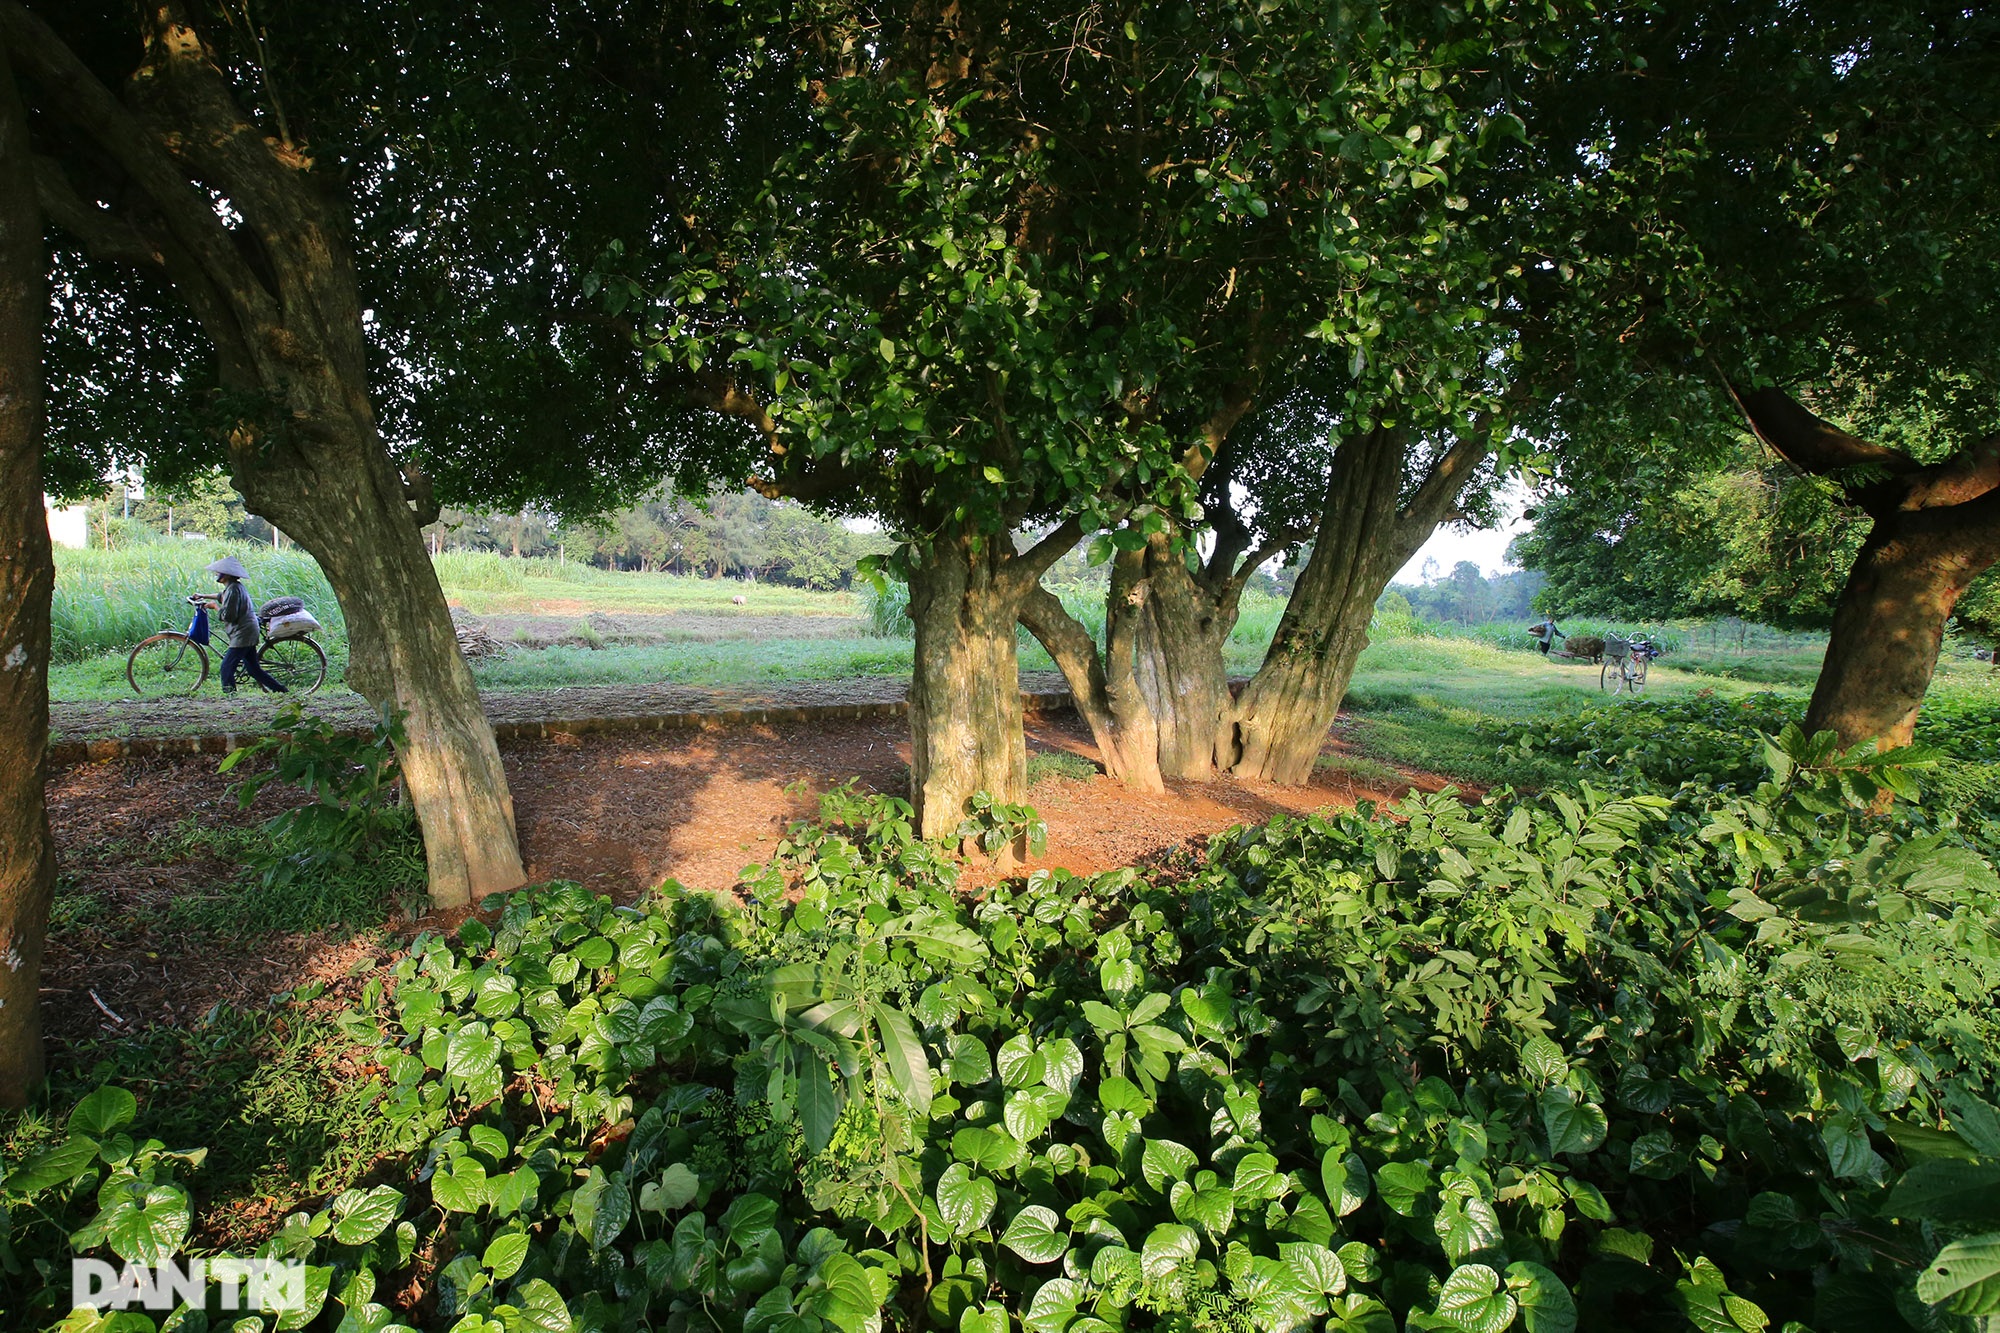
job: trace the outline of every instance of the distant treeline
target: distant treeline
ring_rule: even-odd
[[[1378,603],[1381,612],[1406,613],[1421,621],[1466,625],[1516,621],[1526,622],[1541,619],[1532,602],[1547,580],[1540,571],[1514,570],[1487,577],[1475,562],[1460,561],[1446,574],[1426,562],[1423,584],[1392,583]]]
[[[852,532],[835,520],[749,492],[701,498],[662,492],[616,513],[585,522],[564,522],[545,512],[488,513],[446,509],[424,533],[433,551],[489,551],[513,556],[561,558],[621,571],[656,571],[704,577],[732,577],[823,590],[849,587],[861,557],[890,549],[892,543],[882,536]],[[251,515],[225,475],[216,472],[173,494],[115,485],[87,505],[88,545],[97,549],[123,549],[173,537],[275,543],[272,528],[264,519]]]

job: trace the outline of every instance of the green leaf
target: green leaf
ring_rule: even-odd
[[[815,1054],[805,1053],[801,1062],[798,1083],[797,1106],[801,1127],[808,1152],[816,1155],[823,1152],[833,1137],[840,1115],[839,1097],[826,1062]]]
[[[1331,1209],[1337,1216],[1346,1216],[1358,1209],[1368,1196],[1370,1187],[1367,1166],[1357,1154],[1343,1153],[1342,1148],[1337,1146],[1322,1156],[1322,1183]]]
[[[460,1027],[449,1039],[444,1072],[449,1075],[465,1078],[470,1078],[492,1068],[500,1060],[501,1050],[499,1042],[492,1038],[486,1024],[482,1022],[469,1022]]]
[[[1009,1317],[1003,1306],[987,1305],[976,1308],[969,1307],[964,1310],[960,1318],[958,1333],[1008,1333]]]
[[[896,354],[896,344],[891,338],[883,337],[878,344],[878,350],[885,361],[894,361]]]
[[[1098,1088],[1098,1104],[1106,1111],[1127,1113],[1142,1117],[1152,1109],[1152,1103],[1131,1081],[1122,1077],[1113,1077],[1102,1080]]]
[[[967,1126],[956,1131],[951,1141],[952,1152],[955,1159],[997,1174],[1011,1170],[1021,1162],[1026,1154],[1023,1145],[1004,1129],[991,1126]]]
[[[1237,1202],[1245,1206],[1281,1197],[1289,1187],[1276,1158],[1266,1153],[1248,1153],[1238,1160],[1231,1187]]]
[[[1143,1151],[1141,1161],[1142,1174],[1148,1186],[1161,1193],[1166,1193],[1172,1184],[1184,1179],[1197,1160],[1196,1153],[1183,1145],[1170,1139],[1149,1139]]]
[[[1025,1087],[1042,1081],[1045,1063],[1040,1054],[1035,1050],[1031,1039],[1024,1034],[1018,1034],[1002,1044],[998,1054],[998,1068],[1003,1084],[1010,1089]]]
[[[530,1238],[524,1233],[509,1232],[495,1237],[486,1247],[481,1260],[482,1266],[491,1272],[496,1282],[504,1282],[518,1272],[527,1255]]]
[[[1925,1267],[1916,1284],[1917,1296],[1932,1305],[1948,1301],[1950,1312],[1963,1315],[1988,1315],[2000,1313],[2000,1233],[1990,1233],[1957,1241],[1947,1246]]]
[[[1081,1283],[1069,1278],[1053,1278],[1043,1284],[1036,1292],[1022,1321],[1026,1333],[1060,1333],[1071,1327],[1071,1321],[1085,1293]]]
[[[746,1252],[757,1250],[776,1228],[779,1211],[777,1200],[755,1192],[739,1195],[722,1214],[717,1223],[733,1247]]]
[[[133,1120],[137,1111],[137,1098],[130,1092],[121,1088],[107,1086],[98,1088],[80,1101],[68,1116],[67,1127],[72,1133],[100,1139]]]
[[[1389,1162],[1375,1172],[1375,1186],[1384,1205],[1400,1215],[1409,1216],[1416,1212],[1418,1203],[1432,1183],[1433,1178],[1429,1164],[1421,1162]]]
[[[1143,1244],[1141,1254],[1142,1269],[1148,1282],[1161,1282],[1175,1273],[1192,1267],[1200,1252],[1199,1235],[1191,1228],[1180,1224],[1164,1223],[1154,1227]]]
[[[1502,1237],[1500,1222],[1492,1206],[1485,1200],[1475,1196],[1467,1198],[1452,1194],[1443,1200],[1433,1220],[1433,1226],[1448,1259],[1455,1264],[1462,1263],[1472,1256],[1499,1247]]]
[[[398,1191],[385,1185],[366,1191],[350,1190],[336,1196],[331,1205],[333,1221],[331,1230],[335,1242],[346,1245],[362,1245],[374,1239],[390,1226],[400,1214],[404,1196]]]
[[[447,1170],[441,1167],[431,1179],[432,1200],[448,1212],[475,1212],[488,1203],[487,1173],[483,1164],[471,1158],[460,1158]]]
[[[1219,1185],[1196,1187],[1184,1183],[1173,1188],[1172,1195],[1174,1214],[1180,1220],[1200,1227],[1219,1243],[1229,1231],[1235,1216],[1235,1197],[1229,1188]],[[1212,1179],[1212,1173],[1203,1172],[1199,1179]]]
[[[876,1026],[891,1079],[903,1099],[921,1117],[928,1117],[933,1099],[932,1073],[925,1050],[908,1017],[893,1008],[878,1006],[874,1012]]]
[[[1932,1159],[1917,1163],[1894,1187],[1883,1210],[1888,1216],[1962,1223],[2000,1225],[2000,1163],[1975,1163],[1949,1159]]]
[[[1571,1293],[1554,1273],[1541,1265],[1521,1261],[1510,1264],[1506,1270],[1506,1286],[1517,1298],[1526,1333],[1574,1333],[1578,1323],[1577,1310]]]
[[[1458,1267],[1446,1279],[1439,1293],[1436,1311],[1437,1317],[1467,1333],[1501,1333],[1514,1319],[1518,1306],[1514,1296],[1501,1288],[1500,1276],[1482,1263]]]
[[[1604,1142],[1608,1128],[1607,1117],[1601,1108],[1580,1100],[1575,1092],[1566,1087],[1553,1087],[1544,1091],[1538,1103],[1552,1154],[1589,1152]]]
[[[25,1195],[74,1180],[89,1170],[97,1155],[100,1145],[86,1136],[73,1136],[62,1143],[29,1157],[5,1177],[7,1191]]]
[[[1837,1178],[1878,1181],[1886,1175],[1887,1167],[1883,1159],[1874,1151],[1867,1132],[1858,1117],[1850,1113],[1843,1113],[1829,1119],[1822,1128],[1822,1139],[1831,1169]]]
[[[936,1200],[942,1217],[954,1236],[967,1236],[982,1227],[997,1204],[998,1196],[997,1188],[991,1179],[973,1176],[969,1167],[962,1163],[954,1163],[944,1170],[936,1189]]]
[[[1046,1087],[1067,1094],[1073,1092],[1081,1078],[1084,1066],[1083,1056],[1076,1043],[1067,1038],[1059,1038],[1044,1044],[1041,1053],[1044,1068],[1040,1080]]]
[[[638,1205],[642,1211],[661,1212],[678,1210],[694,1200],[699,1192],[700,1183],[697,1174],[683,1162],[668,1165],[658,1181],[645,1184],[640,1191]]]
[[[129,1263],[156,1266],[164,1263],[178,1252],[191,1227],[191,1210],[186,1192],[172,1186],[156,1185],[146,1190],[142,1200],[120,1200],[111,1210],[106,1222],[106,1240],[114,1252]]]
[[[1060,1258],[1070,1247],[1069,1235],[1056,1229],[1060,1218],[1052,1209],[1038,1205],[1030,1205],[1015,1215],[1000,1238],[1000,1242],[1031,1263],[1050,1263]]]
[[[1973,1149],[1984,1157],[2000,1159],[2000,1110],[1982,1100],[1962,1083],[1954,1083],[1946,1087],[1944,1098],[1947,1114],[1954,1128]]]
[[[1322,1245],[1297,1242],[1280,1243],[1280,1257],[1293,1283],[1303,1291],[1317,1295],[1338,1296],[1347,1286],[1347,1275],[1341,1261],[1333,1251]]]

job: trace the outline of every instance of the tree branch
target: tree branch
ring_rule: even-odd
[[[16,67],[42,88],[51,111],[83,132],[117,163],[159,210],[171,234],[220,288],[258,321],[277,323],[276,305],[237,250],[219,216],[166,150],[40,19],[14,0],[0,0],[0,34]]]
[[[1052,529],[1027,551],[1021,553],[1008,562],[1004,572],[1006,576],[1027,581],[1038,585],[1043,573],[1081,540],[1082,532],[1081,520],[1072,515]]]
[[[1491,450],[1491,429],[1477,429],[1459,437],[1436,463],[1403,510],[1397,516],[1397,526],[1412,531],[1421,526],[1426,538],[1453,508],[1473,473]]]
[[[1865,441],[1824,421],[1783,390],[1774,387],[1745,391],[1731,386],[1756,436],[1797,468],[1821,476],[1841,468],[1866,464],[1880,465],[1897,472],[1916,470],[1920,466],[1903,453]]]
[[[91,257],[105,262],[131,264],[164,271],[167,262],[160,248],[134,224],[112,212],[88,204],[76,193],[56,160],[37,155],[33,162],[36,195],[45,216],[84,245]]]

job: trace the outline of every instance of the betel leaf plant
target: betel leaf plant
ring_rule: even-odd
[[[1975,1208],[1994,1140],[2000,939],[1981,814],[1875,800],[1880,763],[1744,728],[1733,783],[1661,784],[1611,764],[1536,796],[1432,797],[1232,831],[1166,868],[1083,877],[1052,870],[963,894],[947,844],[918,838],[907,804],[842,790],[728,896],[669,887],[629,908],[556,884],[493,899],[485,916],[419,941],[346,1023],[372,1050],[403,1152],[379,1181],[287,1220],[264,1249],[325,1271],[325,1319],[457,1329],[930,1329],[1086,1333],[1130,1329],[1570,1330],[1969,1329],[1987,1300],[1990,1222]],[[1700,834],[1726,817],[1758,837]],[[1746,923],[1747,891],[1772,914]],[[1643,734],[1672,746],[1672,721]],[[1834,901],[1852,920],[1815,920]]]

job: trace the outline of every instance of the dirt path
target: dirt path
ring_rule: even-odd
[[[58,848],[59,888],[46,971],[49,1024],[58,1047],[95,1034],[132,1032],[149,1023],[192,1023],[217,1002],[251,1006],[313,981],[348,990],[390,956],[413,929],[439,922],[392,922],[387,930],[354,936],[265,934],[232,944],[194,936],[172,924],[166,909],[178,896],[210,892],[238,868],[185,834],[190,823],[246,827],[268,817],[282,797],[268,790],[251,811],[239,811],[211,756],[65,765],[51,774],[50,813]],[[907,796],[908,737],[900,718],[843,721],[556,737],[502,747],[532,879],[570,879],[628,902],[671,877],[696,888],[727,889],[744,865],[764,858],[788,820],[810,813],[817,793],[850,778],[871,789]],[[1045,776],[1029,793],[1049,827],[1047,851],[1036,863],[1087,873],[1154,861],[1229,826],[1442,787],[1442,780],[1414,773],[1391,790],[1354,784],[1345,774],[1323,769],[1308,788],[1282,788],[1250,782],[1176,783],[1157,797],[1134,793],[1105,777]],[[1030,755],[1064,752],[1096,762],[1086,729],[1072,714],[1049,714],[1029,719]],[[802,780],[809,795],[786,792]]]

